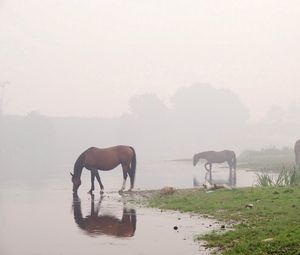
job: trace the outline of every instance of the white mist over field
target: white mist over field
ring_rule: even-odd
[[[300,62],[300,21],[299,17],[300,5],[298,1],[195,1],[143,1],[128,0],[102,1],[29,1],[3,0],[0,4],[0,43],[1,143],[0,147],[2,161],[14,155],[31,163],[33,158],[43,160],[53,158],[69,163],[83,150],[90,146],[106,147],[118,144],[129,144],[136,147],[141,158],[160,159],[189,158],[193,153],[203,150],[220,150],[225,148],[234,150],[238,153],[246,149],[256,149],[272,146],[280,147],[284,146],[291,147],[299,136],[300,112],[300,75],[298,70]]]
[[[153,1],[117,0],[111,1],[59,1],[55,0],[37,1],[1,0],[0,5],[0,31],[1,35],[0,48],[0,82],[10,80],[10,85],[6,87],[5,110],[7,114],[26,114],[36,109],[46,116],[115,117],[128,112],[130,98],[145,93],[154,93],[167,105],[179,88],[190,86],[196,83],[207,83],[219,88],[224,88],[233,90],[249,110],[251,120],[261,119],[273,105],[287,109],[299,104],[300,84],[299,63],[300,56],[299,43],[300,38],[299,25],[300,1],[275,1],[271,0],[239,1],[201,1],[195,0],[181,1],[177,0]]]

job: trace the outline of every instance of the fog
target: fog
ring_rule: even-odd
[[[134,96],[146,93],[154,93],[166,104],[179,88],[198,83],[208,83],[219,88],[231,89],[238,95],[249,111],[251,120],[260,120],[272,106],[288,107],[299,102],[300,86],[299,61],[300,57],[299,42],[300,37],[299,22],[300,3],[296,0],[280,1],[269,0],[235,1],[200,1],[196,0],[180,1],[138,1],[134,0],[94,1],[64,1],[46,0],[42,2],[37,1],[1,0],[0,5],[0,81],[10,81],[10,85],[6,86],[5,110],[6,114],[18,114],[25,115],[34,110],[38,110],[46,116],[101,117],[118,117],[129,111],[129,100]]]
[[[55,254],[99,254],[101,247],[102,254],[189,254],[210,253],[206,244],[196,241],[194,236],[237,227],[234,220],[230,224],[194,214],[142,208],[145,200],[155,194],[168,195],[179,189],[204,189],[210,197],[214,189],[252,187],[296,182],[297,177],[293,147],[300,134],[300,0],[49,0],[0,0],[0,254],[10,255]],[[200,158],[198,165],[192,159],[195,153],[211,151],[234,150],[236,158],[232,151],[218,154],[214,158],[228,160],[218,165]],[[263,200],[250,199],[244,208],[256,212],[265,205]],[[128,145],[134,148],[121,147],[117,150],[106,150],[104,155],[97,150],[84,151],[91,147],[107,148],[118,145]],[[292,188],[285,188],[282,196],[294,195]],[[263,240],[267,246],[276,241],[277,237]],[[270,201],[278,197],[279,191],[271,192]],[[94,168],[112,170],[96,172]],[[220,203],[218,212],[225,212]],[[299,206],[292,205],[291,209],[296,210]]]
[[[203,150],[213,150],[232,149],[239,152],[245,149],[257,149],[270,146],[285,146],[292,147],[297,135],[297,127],[300,123],[299,112],[299,108],[293,108],[284,110],[279,108],[271,110],[261,121],[255,124],[249,122],[249,112],[236,94],[229,90],[216,88],[210,85],[198,84],[179,89],[171,99],[169,107],[154,94],[143,94],[132,98],[129,103],[131,111],[119,117],[109,118],[51,117],[44,116],[38,112],[32,112],[25,116],[15,116],[5,115],[1,117],[1,162],[10,162],[10,164],[21,164],[44,163],[52,160],[61,164],[69,164],[74,161],[81,151],[91,146],[106,147],[118,144],[128,144],[134,146],[139,154],[140,159],[154,160],[161,159],[166,160],[170,159],[191,158],[194,153]]]
[[[0,83],[1,87],[0,148],[1,165],[13,165],[18,166],[47,163],[70,165],[83,150],[91,146],[106,147],[118,144],[130,144],[136,148],[139,158],[147,160],[189,158],[197,151],[231,149],[238,153],[246,149],[257,149],[270,146],[292,146],[297,138],[300,121],[300,78],[299,74],[300,46],[299,20],[300,4],[296,1],[161,1],[42,1],[12,1],[0,1]]]

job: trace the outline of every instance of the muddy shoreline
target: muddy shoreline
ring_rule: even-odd
[[[171,194],[181,194],[194,192],[205,191],[204,187],[193,188],[179,189],[175,189],[171,187],[166,187],[161,189],[143,190],[137,190],[129,192],[127,191],[122,193],[122,199],[130,203],[136,204],[141,207],[149,208],[148,200],[155,196],[167,196]],[[233,224],[230,222],[222,222],[210,215],[204,214],[200,214],[192,212],[184,212],[177,210],[170,210],[164,209],[154,208],[154,210],[158,210],[163,213],[171,214],[176,213],[179,215],[183,215],[196,218],[203,225],[207,224],[207,230],[200,233],[195,233],[194,237],[198,235],[201,235],[209,233],[213,231],[228,231],[233,229]],[[209,248],[206,241],[202,240],[198,240],[194,239],[194,242],[198,244],[199,248],[199,254],[221,254],[222,250],[219,248]]]
[[[125,191],[121,194],[121,197],[125,199],[129,202],[131,202],[142,205],[147,207],[148,205],[148,201],[153,197],[158,195],[163,196],[165,196],[173,194],[181,194],[195,192],[195,193],[206,190],[202,187],[194,188],[184,188],[176,189],[172,187],[165,187],[161,189],[137,190],[129,191]]]

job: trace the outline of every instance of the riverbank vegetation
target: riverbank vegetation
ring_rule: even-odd
[[[238,160],[238,167],[241,168],[254,169],[258,171],[269,172],[280,172],[284,168],[292,168],[295,163],[295,159],[294,152],[292,148],[284,147],[280,149],[274,147],[269,148],[265,148],[260,150],[248,150],[244,151],[239,155]]]
[[[283,167],[281,171],[277,174],[268,173],[268,172],[257,173],[257,185],[263,187],[272,187],[295,185],[300,185],[300,171],[299,167],[294,166],[289,168]]]
[[[300,186],[285,186],[283,187],[259,187],[245,188],[230,190],[218,190],[206,192],[202,190],[183,191],[177,192],[171,195],[156,195],[149,200],[149,205],[155,207],[167,209],[179,210],[185,212],[193,212],[206,215],[210,215],[219,220],[226,222],[226,230],[231,226],[233,230],[226,231],[220,230],[197,238],[207,241],[207,246],[211,248],[221,249],[223,254],[299,254],[300,250]]]

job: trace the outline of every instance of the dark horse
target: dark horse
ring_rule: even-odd
[[[297,140],[294,146],[295,157],[296,165],[300,166],[300,139],[298,140]]]
[[[230,172],[230,177],[229,177],[231,186],[236,184],[236,156],[234,152],[235,151],[227,150],[217,152],[215,151],[207,151],[196,154],[193,157],[193,163],[194,167],[197,164],[200,159],[204,159],[207,161],[204,166],[207,171],[208,171],[209,175],[209,181],[211,185],[212,183],[212,171],[211,173],[213,163],[220,163],[227,162],[229,166]]]
[[[105,235],[119,237],[133,237],[136,229],[136,213],[134,209],[125,209],[123,206],[123,211],[122,218],[120,219],[112,215],[99,215],[101,202],[103,197],[102,196],[97,206],[95,206],[94,197],[91,193],[91,211],[89,216],[83,217],[81,209],[81,202],[78,196],[75,193],[73,196],[73,205],[74,219],[79,228],[83,230],[85,234],[90,235],[88,236]]]
[[[134,188],[134,184],[136,168],[136,156],[134,148],[127,146],[122,145],[118,146],[102,149],[94,147],[89,148],[80,155],[76,161],[74,165],[74,174],[71,173],[73,185],[73,192],[76,193],[78,189],[81,184],[81,174],[84,167],[91,171],[91,188],[89,192],[90,194],[95,190],[94,183],[95,176],[100,186],[102,194],[104,188],[99,175],[98,170],[106,171],[111,170],[121,164],[123,171],[123,184],[120,191],[121,192],[125,189],[126,179],[129,174],[131,186],[129,190],[132,190]]]

